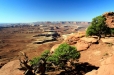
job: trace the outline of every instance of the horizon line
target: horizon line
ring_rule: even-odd
[[[36,22],[92,22],[90,21],[35,21]],[[33,22],[0,22],[1,23],[34,23],[34,21]]]

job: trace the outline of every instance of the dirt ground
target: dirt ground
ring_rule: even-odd
[[[101,42],[98,44],[93,44],[90,46],[91,47],[86,50],[81,52],[81,55],[80,62],[88,62],[93,65],[98,66],[102,65],[100,64],[101,62],[102,61],[108,57],[110,57],[114,52],[114,50],[110,44],[106,44]]]
[[[39,56],[43,51],[51,48],[54,44],[59,43],[59,41],[56,41],[43,44],[33,44],[33,42],[37,39],[32,36],[37,35],[35,34],[11,34],[7,36],[3,36],[3,34],[1,34],[0,37],[1,42],[0,43],[0,63],[5,63],[15,59],[18,59],[20,54],[20,51],[26,52],[29,58],[30,59],[31,59],[36,56]]]

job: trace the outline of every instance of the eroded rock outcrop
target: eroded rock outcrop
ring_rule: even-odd
[[[75,45],[78,51],[84,50],[88,49],[91,44],[92,43],[85,42],[87,41],[79,40],[76,45]]]
[[[0,70],[0,75],[25,75],[23,73],[25,72],[20,70],[19,71],[20,65],[20,64],[19,60],[16,60],[9,62],[3,66]]]
[[[76,44],[77,42],[80,38],[85,36],[85,32],[79,32],[76,34],[74,34],[68,37],[64,42],[65,42],[70,45]]]
[[[114,12],[108,12],[102,15],[106,18],[106,22],[105,20],[107,26],[110,28],[114,28]]]
[[[69,36],[65,42],[70,45],[75,44],[76,44],[79,39],[79,37],[74,35],[75,36]]]
[[[114,68],[114,60],[113,62],[114,58],[114,55],[110,57],[101,62],[101,65],[99,69],[98,70],[94,70],[85,74],[86,75],[114,75],[114,70],[113,72]]]
[[[90,43],[97,43],[98,42],[98,38],[94,38],[90,37],[91,38],[87,37],[83,37],[79,39],[87,42]]]

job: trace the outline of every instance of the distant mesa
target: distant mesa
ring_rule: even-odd
[[[60,22],[57,21],[53,22],[49,21],[45,22],[46,21],[42,22],[38,22],[24,23],[0,23],[0,28],[1,26],[4,27],[2,26],[7,27],[13,26],[12,27],[23,25],[28,25],[32,26],[41,25],[88,25],[92,22],[80,21],[58,21]]]

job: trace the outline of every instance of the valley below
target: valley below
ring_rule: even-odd
[[[30,60],[31,60],[35,57],[37,57],[41,55],[45,50],[50,50],[50,51],[56,48],[56,46],[54,45],[65,43],[65,42],[72,46],[75,46],[80,53],[81,55],[79,61],[80,62],[84,63],[88,63],[92,65],[97,67],[101,66],[101,62],[110,57],[114,54],[114,48],[113,44],[107,43],[107,41],[104,42],[103,39],[107,38],[112,41],[114,41],[111,39],[114,39],[113,37],[107,37],[100,39],[102,40],[94,39],[94,37],[90,37],[90,38],[85,37],[85,30],[87,27],[88,26],[83,26],[78,28],[77,25],[65,26],[59,26],[54,25],[53,27],[52,26],[48,26],[44,27],[40,26],[22,27],[16,27],[12,28],[12,27],[7,28],[3,28],[0,32],[0,67],[1,67],[9,62],[14,60],[18,60],[20,56],[20,52],[25,52]],[[52,40],[46,41],[47,37],[48,39],[49,37],[53,38],[56,40]],[[54,33],[54,37],[52,32],[55,32],[56,31],[57,33],[55,37],[55,33]],[[50,30],[50,28],[53,28],[55,29]],[[44,31],[46,27],[47,31]],[[36,32],[32,31],[36,29]],[[47,42],[42,42],[42,40],[45,41]],[[49,74],[51,75],[51,74],[55,75],[52,73]],[[51,31],[51,35],[50,33],[49,31]],[[38,42],[41,41],[40,43]],[[92,42],[93,41],[95,42]]]

